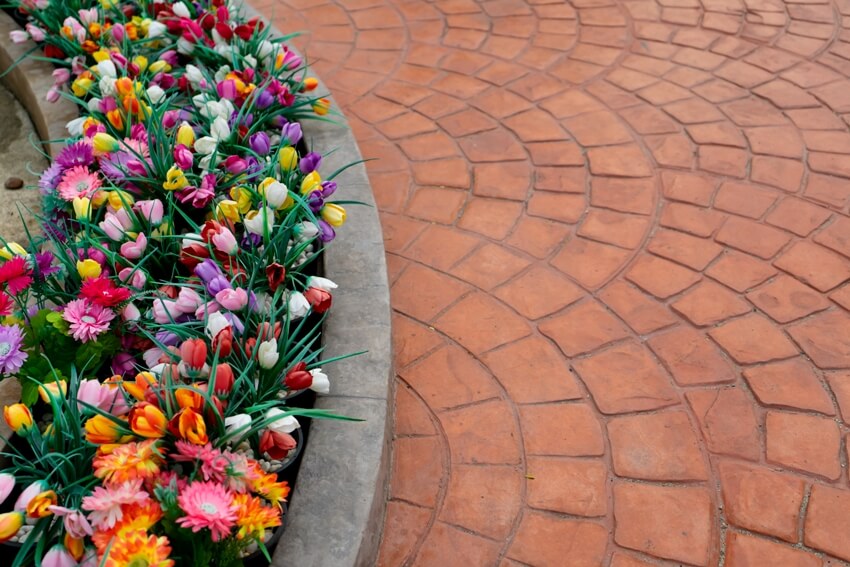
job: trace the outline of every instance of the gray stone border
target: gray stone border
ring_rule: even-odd
[[[273,566],[322,567],[374,566],[377,558],[385,508],[393,414],[391,312],[382,230],[364,164],[348,168],[338,179],[341,199],[361,201],[368,206],[348,206],[348,220],[325,254],[325,275],[340,285],[324,330],[325,358],[366,350],[366,354],[338,362],[326,368],[331,380],[331,395],[318,397],[316,407],[366,421],[313,420],[286,522],[287,527],[272,560]],[[50,64],[27,58],[3,80],[27,110],[42,140],[60,140],[68,136],[64,125],[78,114],[75,106],[64,99],[52,105],[44,99],[52,81]],[[351,129],[340,120],[335,123],[312,120],[301,123],[310,148],[325,155],[322,170],[329,172],[362,159]],[[9,15],[0,10],[0,73],[34,46],[32,42],[16,45],[7,40],[9,31],[19,28]],[[61,143],[45,143],[52,156],[61,148]],[[242,7],[249,17],[262,16],[247,4]],[[317,92],[328,92],[321,81]]]

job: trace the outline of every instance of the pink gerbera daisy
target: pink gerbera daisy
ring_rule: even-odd
[[[71,201],[77,197],[85,197],[90,198],[101,186],[101,181],[98,175],[89,171],[88,167],[84,166],[77,166],[68,170],[64,173],[60,182],[57,188],[60,195],[64,200]]]
[[[90,496],[84,497],[82,501],[82,509],[89,511],[89,520],[98,530],[105,530],[113,527],[123,516],[122,506],[146,502],[149,498],[149,494],[141,489],[142,480],[131,481],[107,488],[101,487],[96,487]]]
[[[70,328],[73,338],[82,342],[87,342],[94,339],[109,328],[109,324],[116,315],[112,310],[93,303],[86,299],[79,299],[70,302],[66,305],[63,314],[63,319],[70,323]]]
[[[210,530],[212,539],[215,543],[228,536],[237,518],[237,511],[233,501],[233,494],[222,485],[214,482],[195,481],[188,485],[178,497],[178,504],[187,515],[178,519],[177,523],[196,532],[206,528]]]
[[[202,446],[192,444],[178,439],[175,444],[177,452],[172,454],[172,458],[176,461],[181,462],[186,462],[197,461],[200,466],[200,470],[204,479],[219,482],[224,481],[227,476],[228,469],[230,465],[230,460],[223,455],[221,451],[213,447],[208,443]]]
[[[20,256],[15,256],[0,265],[0,285],[5,284],[8,292],[12,295],[16,295],[27,288],[32,282],[31,271],[25,259]]]

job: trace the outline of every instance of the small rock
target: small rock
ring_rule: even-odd
[[[9,177],[5,182],[4,187],[9,190],[17,190],[22,188],[24,184],[23,179],[16,177]]]

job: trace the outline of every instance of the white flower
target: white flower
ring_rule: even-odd
[[[298,242],[305,242],[311,240],[317,236],[319,232],[318,228],[313,222],[307,221],[303,221],[295,226],[295,233],[298,234]]]
[[[147,95],[152,104],[157,104],[164,100],[166,95],[164,90],[160,87],[156,85],[151,85],[146,91]]]
[[[256,68],[257,66],[257,59],[251,55],[250,54],[246,54],[243,58],[246,63],[248,64],[249,68]]]
[[[275,48],[274,44],[267,40],[264,40],[259,43],[258,48],[258,56],[263,59],[265,59],[272,55],[275,52]]]
[[[248,232],[261,236],[269,235],[272,233],[274,224],[274,211],[268,207],[263,207],[255,212],[250,212],[243,218],[243,224]]]
[[[148,26],[148,30],[147,37],[152,38],[161,37],[165,33],[167,29],[166,25],[160,22],[156,21],[152,21]]]
[[[191,14],[189,10],[186,5],[182,2],[178,2],[172,5],[172,10],[175,15],[181,18],[185,18],[189,19],[191,18]]]
[[[224,58],[229,60],[232,59],[234,51],[232,47],[226,44],[217,44],[214,48],[215,51]]]
[[[106,76],[100,79],[99,84],[102,95],[108,97],[113,97],[117,94],[116,85],[117,80],[113,77]]]
[[[318,393],[324,394],[328,394],[330,390],[330,385],[328,376],[322,372],[320,368],[317,368],[309,371],[313,378],[310,389]]]
[[[149,368],[149,371],[154,374],[158,376],[161,376],[167,364],[163,363],[159,363]]]
[[[83,126],[87,118],[88,117],[83,116],[72,120],[66,124],[66,128],[70,134],[70,135],[75,137],[83,135]]]
[[[89,112],[100,112],[100,107],[101,99],[97,98],[93,98],[88,101],[87,106]]]
[[[191,64],[187,64],[185,68],[184,75],[193,87],[198,87],[200,83],[204,80],[204,76],[199,68]],[[204,95],[198,95],[194,98],[196,99],[199,97],[204,97]]]
[[[290,317],[294,319],[303,318],[309,312],[310,304],[302,293],[298,292],[290,292],[288,299],[288,309]]]
[[[115,64],[109,59],[105,59],[97,64],[97,71],[101,77],[108,77],[117,78],[117,72]]]
[[[216,158],[216,162],[214,165],[212,162],[213,155],[207,155],[199,160],[199,166],[201,170],[203,175],[208,174],[211,169],[220,161],[221,161],[220,156]]]
[[[276,365],[279,359],[279,354],[277,348],[277,341],[271,339],[261,342],[258,348],[258,357],[259,365],[264,369],[271,369]]]
[[[227,65],[223,65],[225,66],[220,67],[216,73],[215,78],[218,83],[225,80],[227,74],[231,73],[231,68]]]
[[[232,416],[226,417],[224,421],[227,434],[231,434],[240,429],[243,436],[248,430],[252,422],[250,415],[246,414],[237,414]]]
[[[315,276],[310,276],[307,280],[307,286],[318,288],[330,292],[338,288],[337,284],[331,280],[326,278]]]
[[[195,48],[195,44],[181,37],[177,42],[177,51],[182,54],[187,55],[191,55]]]
[[[223,314],[219,312],[214,312],[209,314],[207,321],[206,330],[209,337],[214,338],[223,330],[231,326],[231,324]]]
[[[269,423],[268,428],[275,432],[287,434],[291,433],[300,427],[300,424],[294,416],[278,417],[284,415],[283,411],[277,408],[270,408],[265,414],[265,419],[270,420],[274,420]]]
[[[269,184],[265,189],[264,193],[267,202],[272,208],[277,209],[283,205],[287,198],[289,193],[286,185],[278,181]]]
[[[212,137],[222,141],[227,141],[231,135],[231,130],[227,120],[219,116],[215,118],[211,127],[211,135]]]
[[[196,233],[186,233],[182,235],[181,248],[186,248],[194,244],[200,243],[204,241],[201,235]]]
[[[194,148],[199,154],[204,155],[208,155],[212,154],[215,150],[219,140],[209,136],[205,136],[197,139],[194,144]]]

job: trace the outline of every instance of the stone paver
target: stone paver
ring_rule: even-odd
[[[342,106],[362,149],[382,217],[392,290],[397,373],[393,471],[379,566],[713,565],[846,565],[850,558],[847,445],[850,406],[850,0],[251,0],[285,31],[308,30],[297,41]]]

